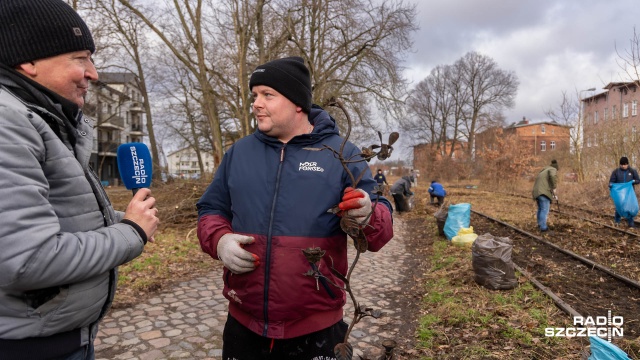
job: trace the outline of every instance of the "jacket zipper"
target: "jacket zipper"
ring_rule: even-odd
[[[267,238],[267,246],[265,254],[266,256],[264,283],[265,284],[263,302],[263,310],[264,324],[262,337],[267,337],[268,327],[268,297],[269,289],[270,267],[270,259],[272,239],[272,233],[273,223],[276,201],[278,195],[285,152],[286,144],[284,144],[281,148],[275,188],[270,216]]]

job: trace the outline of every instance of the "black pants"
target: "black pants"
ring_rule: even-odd
[[[431,195],[430,196],[430,203],[433,204],[434,202],[434,198],[437,198],[437,204],[438,206],[442,205],[443,201],[444,201],[444,197],[443,196]]]
[[[223,347],[222,360],[303,360],[324,359],[328,360],[335,359],[334,348],[337,344],[343,342],[348,326],[344,321],[340,321],[329,328],[299,337],[288,339],[273,339],[264,337],[253,332],[239,323],[229,315],[223,333]]]
[[[392,194],[394,200],[395,206],[395,210],[398,212],[402,212],[411,211],[410,206],[408,201],[408,197],[407,197],[402,194]]]

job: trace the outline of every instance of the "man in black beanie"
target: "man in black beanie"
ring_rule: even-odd
[[[640,179],[636,170],[630,167],[628,158],[623,156],[619,161],[619,167],[614,170],[613,171],[610,177],[609,187],[612,188],[614,183],[626,183],[632,181],[634,186],[640,183]],[[626,214],[625,219],[626,217],[629,228],[635,228],[633,215]],[[616,208],[614,215],[614,221],[617,226],[620,222],[622,217]],[[637,198],[636,201],[637,204]]]
[[[374,207],[371,200],[376,183],[366,162],[358,162],[360,151],[351,141],[344,144],[343,157],[353,160],[346,165],[351,173],[363,178],[354,185],[340,162],[326,147],[340,150],[343,142],[334,119],[320,107],[311,104],[311,78],[302,58],[289,57],[268,62],[257,67],[251,75],[250,86],[253,99],[252,109],[258,128],[255,133],[236,142],[226,153],[211,184],[198,202],[198,235],[202,249],[224,265],[224,295],[229,301],[229,316],[224,328],[222,359],[258,359],[303,360],[335,358],[334,347],[343,342],[348,326],[343,320],[343,307],[347,301],[343,280],[348,268],[346,233],[341,229],[341,218],[351,218],[361,226],[367,237],[368,251],[378,251],[392,238],[391,204],[382,196]],[[319,248],[319,259],[308,260],[303,250]],[[332,269],[341,273],[338,277]]]
[[[95,48],[90,31],[79,15],[62,0],[0,0],[0,174],[0,206],[2,213],[0,226],[0,359],[94,359],[93,342],[98,331],[98,324],[109,308],[114,297],[117,278],[116,268],[140,255],[147,240],[152,238],[159,223],[155,201],[148,189],[142,189],[134,196],[125,213],[114,211],[99,180],[88,165],[93,146],[93,123],[80,112],[90,82],[98,77],[91,58]]]

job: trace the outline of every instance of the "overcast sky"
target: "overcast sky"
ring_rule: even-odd
[[[608,82],[622,80],[623,73],[617,62],[616,47],[622,52],[629,49],[639,12],[640,1],[636,0],[460,0],[417,0],[417,18],[420,29],[414,33],[414,52],[408,55],[405,64],[408,68],[405,74],[415,84],[424,79],[435,66],[453,63],[469,51],[476,51],[493,59],[501,69],[515,72],[520,82],[514,108],[504,112],[507,123],[518,121],[525,117],[535,122],[547,120],[545,110],[559,106],[563,90],[575,96],[576,91],[595,87],[599,93]],[[583,97],[594,93],[582,92]]]

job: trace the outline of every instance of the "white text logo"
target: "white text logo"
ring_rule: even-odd
[[[597,336],[601,338],[606,339],[611,343],[612,337],[623,337],[623,329],[622,327],[624,320],[622,316],[611,316],[611,310],[609,310],[607,316],[586,317],[576,316],[573,319],[573,327],[561,328],[545,328],[545,337],[584,337]]]
[[[317,163],[315,162],[302,162],[304,163],[300,163],[299,170],[300,171],[309,171],[320,172],[324,172],[324,169],[321,167],[317,166]]]
[[[135,146],[131,146],[130,149],[133,163],[134,173],[132,177],[135,179],[135,184],[139,185],[146,184],[148,177],[146,173],[146,167],[145,169],[144,159],[138,158],[137,151]]]

